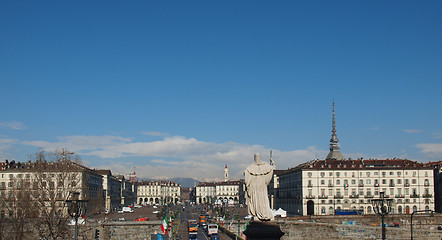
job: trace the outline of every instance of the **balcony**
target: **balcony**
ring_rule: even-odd
[[[404,185],[405,187],[409,187],[411,185],[409,183],[405,183]]]
[[[413,194],[409,196],[412,198],[419,198],[419,195],[417,194]]]
[[[328,196],[324,195],[322,195],[317,198],[321,199],[328,199]]]
[[[337,199],[343,199],[343,196],[341,195],[335,195],[334,198]]]
[[[349,185],[348,184],[344,184],[343,186],[344,188],[348,188]]]
[[[389,186],[390,187],[394,187],[396,185],[394,183],[390,183]]]
[[[307,187],[312,188],[314,186],[312,184],[308,184]]]
[[[374,196],[370,194],[368,195],[363,196],[366,198],[373,198]]]
[[[312,195],[308,195],[307,194],[306,199],[313,199],[316,197]]]
[[[432,198],[432,194],[423,194],[423,198]]]
[[[328,186],[329,187],[333,187],[333,184],[329,183]]]
[[[425,182],[424,185],[425,186],[429,186],[430,185],[429,182]]]
[[[399,195],[394,196],[397,198],[404,198],[404,195],[401,194]]]
[[[359,183],[359,187],[364,187],[364,184],[363,183]]]
[[[353,198],[358,198],[360,196],[358,195],[353,195],[353,194],[348,197]]]
[[[374,186],[375,187],[379,187],[379,183],[375,183]]]

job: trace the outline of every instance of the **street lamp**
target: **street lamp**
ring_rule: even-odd
[[[380,192],[380,198],[378,199],[373,199],[372,202],[374,212],[382,217],[382,240],[384,240],[386,239],[385,234],[385,230],[384,217],[390,213],[391,211],[392,199],[386,198],[384,192]]]
[[[431,213],[432,217],[434,213],[434,211],[432,210],[420,210],[416,211],[413,211],[413,213],[411,215],[411,240],[413,240],[413,215],[416,213],[424,212]]]
[[[77,192],[73,192],[72,195],[72,200],[65,200],[68,205],[68,214],[75,219],[75,227],[74,240],[78,240],[78,220],[79,216],[83,215],[87,212],[86,211],[87,200],[79,200],[79,195],[81,194]]]

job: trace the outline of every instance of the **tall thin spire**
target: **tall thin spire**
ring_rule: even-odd
[[[333,110],[332,129],[332,136],[330,140],[330,151],[326,159],[327,160],[344,160],[344,158],[342,154],[340,153],[339,148],[340,150],[339,141],[337,137],[336,130],[335,111],[335,105],[333,100]]]
[[[227,164],[226,163],[225,168],[224,172],[225,170],[224,177],[224,181],[227,182],[229,181],[229,176]]]

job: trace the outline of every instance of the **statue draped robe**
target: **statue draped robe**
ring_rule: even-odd
[[[253,216],[257,217],[260,221],[267,221],[273,219],[273,215],[270,208],[268,195],[267,190],[267,186],[272,179],[273,175],[273,171],[275,167],[263,162],[259,163],[254,163],[247,167],[245,171],[244,170],[246,189],[246,203],[248,207],[248,213]]]

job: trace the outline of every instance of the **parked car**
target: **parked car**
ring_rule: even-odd
[[[130,207],[123,207],[122,210],[123,212],[127,212],[132,213],[133,211],[134,210]]]

